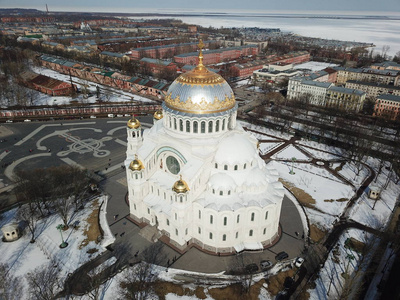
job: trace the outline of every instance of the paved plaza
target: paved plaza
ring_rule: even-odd
[[[129,209],[125,199],[127,191],[125,174],[125,170],[121,167],[126,156],[126,123],[129,118],[120,118],[108,119],[100,119],[20,123],[12,124],[3,124],[0,129],[2,142],[0,146],[1,160],[3,171],[0,176],[3,185],[2,192],[12,187],[12,176],[17,169],[30,169],[57,166],[63,164],[80,166],[88,169],[101,178],[100,186],[109,196],[107,211],[107,220],[116,240],[112,247],[116,256],[123,256],[124,260],[135,261],[134,253],[141,253],[152,243],[140,235],[140,228],[128,219],[129,215]],[[258,263],[265,258],[275,262],[275,255],[281,251],[285,251],[289,254],[289,258],[300,256],[305,247],[303,235],[305,231],[299,211],[293,200],[285,197],[283,201],[281,219],[281,236],[278,242],[270,248],[253,253],[247,252],[241,254],[244,258],[245,263]],[[235,255],[223,256],[209,255],[193,247],[182,255],[166,244],[163,248],[165,256],[164,267],[169,262],[172,268],[209,273],[214,273],[233,269],[235,262]],[[152,117],[145,117],[140,119],[144,128],[149,128],[152,124]],[[7,201],[1,197],[0,201]]]

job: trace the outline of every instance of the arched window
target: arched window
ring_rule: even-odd
[[[198,211],[199,219],[201,219],[201,210]]]
[[[213,224],[213,215],[210,215],[210,224]]]
[[[224,170],[228,170],[228,166],[226,165],[224,165]]]
[[[171,225],[170,224],[169,221],[169,219],[166,220],[167,226]]]
[[[218,132],[219,130],[219,126],[220,122],[218,119],[216,122],[216,130],[214,131]]]
[[[186,122],[186,132],[190,132],[190,122],[188,119]]]
[[[135,179],[138,179],[138,174],[135,174]]]
[[[205,133],[206,123],[207,122],[203,121],[201,123],[201,133]]]
[[[269,219],[268,218],[268,211],[266,211],[265,216],[265,220]]]
[[[169,115],[168,119],[169,123],[169,127],[172,128],[172,125],[171,118]]]
[[[228,192],[228,195],[232,194],[231,193],[230,189]]]
[[[201,229],[202,228],[198,227],[198,233],[201,234]]]
[[[226,218],[225,216],[223,221],[225,227],[227,224],[227,217]]]
[[[234,168],[234,170],[238,170],[238,165],[235,165]]]
[[[220,191],[219,194],[220,195],[222,196],[223,195],[223,191]]]
[[[180,127],[179,131],[180,129],[180,131],[184,131],[183,128],[183,121],[181,118],[179,121]]]
[[[176,236],[178,236],[178,229],[175,229]]]
[[[218,164],[216,162],[215,164],[215,168],[217,169],[218,168]]]
[[[209,121],[208,126],[208,132],[211,133],[213,132],[213,122],[211,121]]]
[[[239,223],[240,219],[240,215],[237,215],[237,223]]]
[[[223,234],[222,240],[225,241],[226,241],[226,234]]]
[[[246,162],[244,165],[244,169],[246,169]]]
[[[223,119],[222,124],[222,131],[226,130],[225,129],[225,123],[226,123],[225,119]]]
[[[198,123],[199,122],[195,121],[193,123],[193,131],[194,133],[198,133]]]
[[[266,233],[266,228],[264,228],[263,233],[264,236]]]
[[[174,123],[174,129],[177,130],[177,122],[176,118],[173,119]]]
[[[254,211],[252,214],[251,212],[251,221],[254,221],[255,215]]]
[[[209,234],[209,238],[212,239],[213,239],[213,235],[211,231]]]
[[[238,236],[238,232],[236,232],[235,237],[237,240]]]
[[[250,230],[249,232],[249,236],[253,236],[253,230]]]

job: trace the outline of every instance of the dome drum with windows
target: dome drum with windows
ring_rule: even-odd
[[[173,82],[169,88],[164,102],[167,107],[171,109],[186,113],[197,114],[206,114],[223,112],[233,108],[236,104],[234,94],[230,86],[223,77],[207,69],[203,64],[203,58],[202,49],[204,45],[201,39],[199,45],[200,50],[199,55],[199,63],[192,71],[182,74]]]

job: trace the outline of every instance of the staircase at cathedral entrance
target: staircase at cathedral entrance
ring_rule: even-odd
[[[140,235],[147,240],[151,242],[157,242],[158,240],[161,236],[162,235],[158,230],[156,225],[150,226],[152,225],[148,225],[144,227],[139,231],[139,235]]]

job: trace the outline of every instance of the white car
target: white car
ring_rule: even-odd
[[[95,119],[97,117],[93,115],[90,116],[91,119]]]
[[[6,123],[13,123],[13,120],[6,120]]]
[[[297,257],[295,261],[295,266],[298,268],[300,268],[302,265],[304,261],[304,258],[298,257]]]
[[[29,119],[25,119],[24,122],[31,122],[31,120]]]
[[[117,114],[117,117],[123,117],[123,115],[121,114]]]

